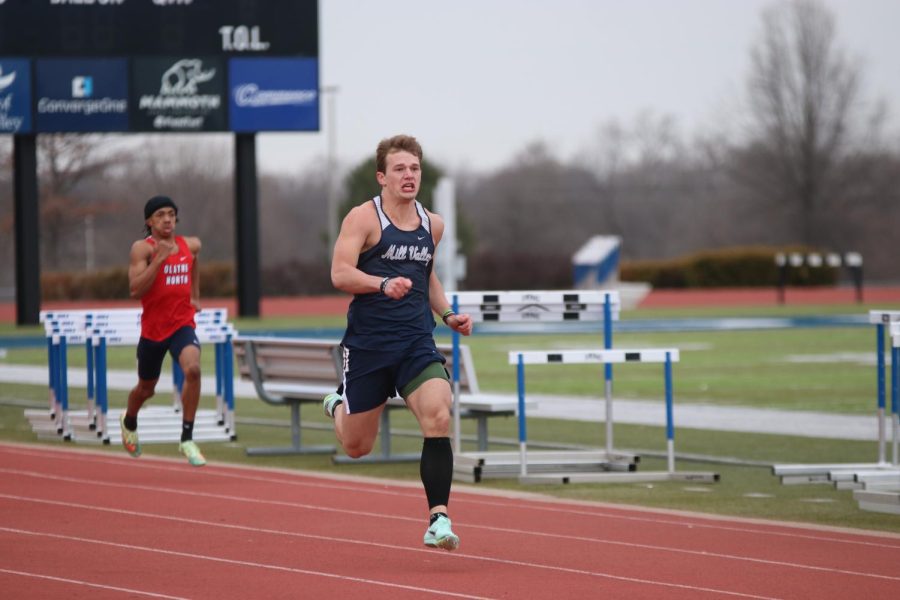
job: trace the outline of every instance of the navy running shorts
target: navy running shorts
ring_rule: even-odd
[[[141,380],[155,380],[160,377],[162,365],[166,352],[170,353],[174,360],[178,361],[181,352],[187,345],[194,345],[201,348],[194,327],[187,325],[177,330],[165,340],[155,341],[141,337],[137,346],[138,375]]]
[[[429,335],[420,339],[403,351],[387,352],[376,350],[351,349],[343,346],[343,367],[342,394],[347,412],[351,414],[365,412],[379,407],[396,394],[432,363],[446,364],[446,360],[436,348],[433,338]]]

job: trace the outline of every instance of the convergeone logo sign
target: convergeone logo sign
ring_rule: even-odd
[[[294,58],[248,58],[244,59],[230,59],[229,64],[229,76],[230,86],[229,95],[230,129],[234,131],[319,131],[319,99],[318,64],[316,59]]]
[[[42,59],[35,62],[36,130],[40,132],[99,132],[128,130],[128,69],[126,59]]]
[[[21,59],[8,59],[0,57],[0,133],[30,133],[32,128],[30,106],[31,98],[30,94],[31,86],[30,68],[29,61]]]

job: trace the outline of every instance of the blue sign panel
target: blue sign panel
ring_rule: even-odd
[[[126,59],[38,59],[35,64],[35,129],[39,132],[98,132],[127,131],[129,127],[128,110],[128,65]]]
[[[229,60],[229,86],[230,130],[238,132],[274,131],[319,131],[319,92],[318,63],[317,59],[295,58],[242,58]]]
[[[30,133],[32,128],[30,107],[31,101],[30,92],[31,88],[30,65],[28,60],[18,59],[9,59],[0,57],[0,133]]]

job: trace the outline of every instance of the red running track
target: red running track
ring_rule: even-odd
[[[426,511],[420,485],[219,464],[197,469],[178,461],[58,447],[0,444],[0,594],[8,598],[213,598],[217,599],[334,598],[401,599],[437,596],[452,598],[625,598],[632,599],[773,598],[797,599],[900,598],[900,536],[808,527],[545,499],[535,495],[487,493],[469,486],[455,486],[450,511],[462,546],[454,554],[422,547]]]

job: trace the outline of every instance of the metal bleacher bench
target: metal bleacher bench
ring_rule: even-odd
[[[339,340],[260,336],[239,336],[234,341],[240,377],[253,383],[258,396],[266,403],[276,406],[288,406],[291,410],[291,446],[282,447],[248,448],[247,455],[275,455],[325,453],[336,453],[336,447],[302,445],[300,408],[303,403],[320,405],[324,396],[335,391],[341,379],[342,369],[342,353]],[[482,395],[479,389],[469,346],[461,345],[460,350],[460,417],[477,420],[477,441],[479,449],[486,450],[488,445],[488,418],[498,416],[514,416],[516,408],[516,399]],[[419,460],[420,454],[399,454],[391,452],[391,409],[406,407],[403,398],[395,397],[388,400],[387,407],[381,415],[379,451],[356,460],[345,456],[334,456],[334,462],[395,462]],[[437,344],[438,349],[447,359],[446,369],[452,370],[453,352],[449,345]]]

